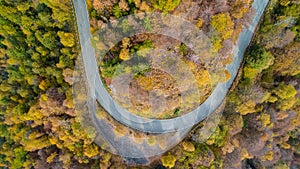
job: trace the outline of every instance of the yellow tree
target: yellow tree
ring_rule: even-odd
[[[75,44],[75,38],[74,34],[70,33],[67,33],[65,32],[60,31],[57,33],[60,39],[60,41],[64,46],[69,47],[73,47]]]
[[[169,154],[170,155],[163,156],[161,159],[163,166],[170,168],[174,167],[175,165],[176,159],[173,155]]]
[[[168,12],[173,10],[180,4],[180,0],[154,0],[153,3],[154,8],[158,9],[164,12]]]
[[[222,13],[212,16],[211,23],[212,27],[219,33],[224,40],[230,38],[232,36],[233,32],[234,23],[232,21],[230,16],[228,12],[226,13]]]

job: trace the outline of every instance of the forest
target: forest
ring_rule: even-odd
[[[75,63],[80,51],[76,31],[76,25],[72,1],[60,0],[0,0],[0,138],[0,168],[10,168],[14,169],[25,168],[129,168],[205,168],[213,169],[220,168],[232,169],[237,168],[255,168],[259,169],[268,168],[283,169],[300,168],[300,0],[271,0],[266,10],[252,42],[244,56],[244,63],[235,82],[227,96],[225,109],[220,123],[210,138],[203,143],[198,143],[194,139],[199,133],[196,128],[185,138],[183,142],[157,158],[148,166],[128,166],[121,157],[105,151],[92,140],[83,129],[75,112],[72,95],[73,73]],[[201,0],[196,2],[183,0],[155,0],[151,1],[137,0],[87,0],[90,15],[91,33],[95,32],[111,20],[134,13],[152,11],[179,15],[183,11],[189,15],[184,16],[205,32],[209,32],[215,49],[226,56],[221,56],[227,64],[231,60],[226,55],[247,20],[252,0]],[[131,49],[126,45],[120,43],[115,52],[121,59],[126,59],[130,50],[134,51],[152,44],[147,38],[142,41],[135,42]],[[188,52],[185,46],[180,44],[178,52],[184,54]],[[107,71],[106,76],[110,78],[111,74]],[[112,66],[110,62],[106,65]]]

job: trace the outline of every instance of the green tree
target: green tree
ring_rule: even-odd
[[[45,33],[38,31],[35,34],[36,38],[46,47],[51,50],[56,48],[58,44],[57,36],[55,32],[54,31],[50,31]]]
[[[14,148],[14,158],[10,167],[10,168],[14,169],[18,169],[23,167],[23,163],[25,162],[27,152],[24,149],[24,147],[16,147],[18,148]]]
[[[120,8],[118,5],[115,5],[113,8],[113,15],[117,18],[119,18],[124,15],[124,13]]]
[[[268,68],[274,63],[274,55],[273,57],[272,53],[268,52],[260,45],[254,44],[254,45],[250,47],[250,48],[246,54],[246,65],[245,65],[243,74],[244,78],[254,79],[256,75],[260,73],[264,70]]]

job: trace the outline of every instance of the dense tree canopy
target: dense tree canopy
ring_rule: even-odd
[[[0,0],[0,168],[124,168],[128,167],[120,157],[105,151],[93,142],[94,132],[86,133],[81,126],[79,120],[74,111],[74,104],[72,98],[73,71],[78,52],[72,3],[65,0]],[[279,168],[300,167],[300,139],[299,135],[300,115],[300,7],[299,0],[271,0],[270,4],[257,31],[255,38],[245,55],[245,64],[232,90],[228,95],[226,106],[222,119],[209,139],[202,143],[197,142],[196,138],[202,133],[198,130],[204,123],[199,124],[187,137],[184,141],[162,156],[150,167],[189,168]],[[91,31],[95,31],[99,29],[107,22],[136,12],[153,11],[180,15],[193,23],[210,36],[214,49],[221,52],[222,62],[231,62],[228,54],[243,24],[247,22],[246,15],[251,5],[252,0],[219,0],[203,1],[157,0],[153,1],[137,0],[87,0],[90,15]],[[128,60],[131,54],[141,49],[146,49],[157,44],[143,39],[123,39],[114,52],[118,57],[111,62],[105,63],[108,68],[103,74],[107,77],[111,77],[116,69],[116,64],[121,60]],[[200,72],[204,75],[196,77],[197,83],[204,87],[209,81],[210,76],[206,69],[190,64],[192,72]],[[178,52],[184,55],[191,55],[184,44],[178,44]],[[147,90],[151,83],[146,78],[138,81]],[[125,133],[123,126],[117,126],[115,132],[121,136]],[[151,30],[149,18],[144,18],[145,27]],[[156,140],[150,137],[148,141],[148,145],[154,145]],[[132,69],[126,68],[122,71],[138,71],[138,67]],[[124,31],[131,30],[123,22]],[[137,54],[142,57],[146,55],[144,51]],[[229,78],[230,74],[225,71],[225,78]],[[164,46],[169,41],[162,41]],[[135,141],[139,144],[138,136]]]

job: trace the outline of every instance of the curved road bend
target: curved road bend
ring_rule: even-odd
[[[130,127],[144,132],[155,133],[163,133],[172,132],[188,128],[201,121],[217,109],[225,97],[237,73],[243,58],[246,49],[250,43],[256,27],[269,1],[270,0],[254,0],[252,7],[256,11],[256,15],[253,18],[253,22],[249,27],[244,29],[240,35],[236,46],[234,50],[234,58],[231,64],[227,65],[226,69],[232,74],[231,79],[225,83],[219,83],[207,100],[197,108],[191,112],[187,114],[177,118],[161,120],[155,119],[147,119],[133,114],[118,105],[112,98],[104,87],[100,78],[95,55],[95,49],[92,47],[90,39],[91,37],[90,30],[89,18],[85,0],[73,0],[75,8],[80,39],[81,49],[88,83],[91,93],[96,93],[92,97],[97,99],[104,109],[114,118],[118,121]]]

